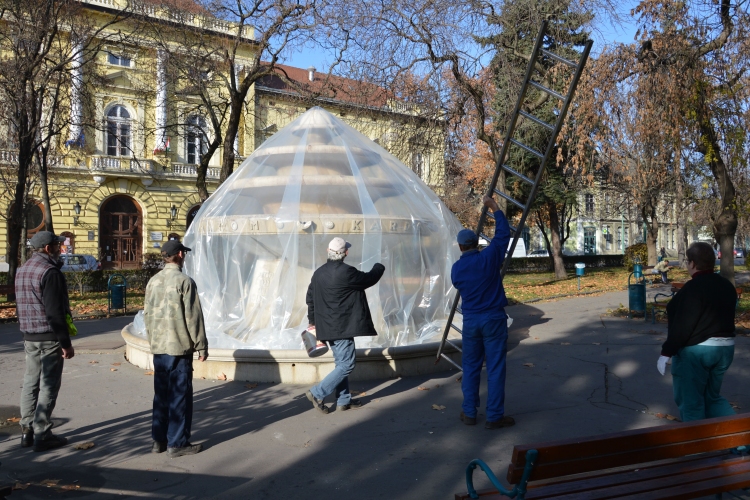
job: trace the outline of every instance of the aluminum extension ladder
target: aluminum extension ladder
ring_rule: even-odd
[[[542,48],[547,30],[547,21],[542,24],[529,61],[521,90],[508,127],[487,195],[491,197],[494,193],[523,210],[518,226],[510,228],[513,235],[499,278],[504,276],[539,186],[546,164],[553,152],[559,132],[563,124],[593,43],[590,39],[586,42],[578,62],[574,62]],[[568,88],[567,94],[563,95],[532,80],[535,63],[541,60],[553,61],[574,69],[574,74]],[[526,95],[530,87],[546,93],[563,103],[554,126],[522,110]],[[550,134],[546,149],[543,153],[513,138],[519,116],[532,122],[548,130]],[[539,168],[534,179],[522,174],[505,163],[511,144],[541,159]],[[496,186],[502,170],[531,185],[531,189],[527,201],[523,203],[502,192]],[[455,296],[437,355],[436,363],[444,359],[461,371],[462,367],[443,352],[446,342],[461,353],[462,349],[448,339],[451,327],[461,335],[462,331],[453,322],[456,311],[461,312],[459,307],[460,295],[457,290]],[[476,232],[477,235],[489,241],[491,239],[482,233],[487,216],[492,217],[487,208],[483,207]]]

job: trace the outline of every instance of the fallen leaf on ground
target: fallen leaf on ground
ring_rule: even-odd
[[[571,343],[567,342],[562,342],[561,345],[571,345]]]
[[[109,369],[113,372],[117,371],[117,369],[115,368],[111,368]]]
[[[442,405],[433,404],[432,407],[432,409],[440,411],[445,409],[446,407]]]
[[[304,445],[305,448],[309,447],[311,445],[311,441],[313,440],[309,440],[305,442]]]
[[[541,338],[537,337],[533,337],[534,340],[538,340]]]
[[[741,409],[741,408],[737,402],[730,402],[731,407],[735,409]]]
[[[30,483],[22,483],[18,482],[13,486],[13,490],[23,490],[27,489],[30,485]]]
[[[536,366],[532,363],[524,363],[523,366],[530,368],[532,368]]]
[[[601,345],[601,343],[599,342],[595,342],[591,344],[595,345]]]
[[[84,442],[82,443],[77,443],[74,447],[75,449],[80,450],[84,450],[89,449],[95,446],[95,442]]]
[[[431,389],[428,388],[423,386],[419,386],[417,389],[421,391],[427,391]]]
[[[656,412],[655,417],[660,418],[665,418],[666,416],[665,414],[661,413],[657,413]]]
[[[217,379],[220,380],[227,380],[227,375],[222,372],[221,374],[217,375]]]
[[[71,484],[72,485],[64,485],[60,487],[60,489],[70,491],[80,489],[80,486]]]
[[[145,374],[144,375],[150,376],[154,375],[154,372],[152,371],[147,371],[143,373]]]
[[[257,387],[259,385],[256,383],[252,383],[254,384],[245,384],[245,387],[249,389],[253,389]]]
[[[119,362],[115,362],[117,363],[112,363],[113,366],[119,366],[122,364]]]
[[[679,421],[679,418],[675,416],[670,415],[666,415],[666,419],[672,421]]]
[[[56,486],[59,482],[61,480],[53,479],[46,479],[40,482],[41,485],[50,487],[51,486]]]
[[[100,361],[93,360],[88,362],[90,363],[88,364],[98,364],[99,362]]]
[[[15,423],[20,422],[20,418],[18,417],[11,417],[6,420],[9,422]]]
[[[461,382],[462,378],[462,376],[460,376],[456,378],[456,382]]]
[[[440,386],[440,384],[437,384],[433,387],[435,388],[439,388]]]

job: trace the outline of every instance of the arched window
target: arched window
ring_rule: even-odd
[[[130,156],[131,152],[131,118],[129,113],[124,106],[118,105],[112,108],[107,114],[107,154],[110,156]]]
[[[186,231],[188,227],[189,228],[198,212],[201,206],[202,205],[195,205],[188,210],[186,217]]]
[[[200,161],[200,156],[206,152],[208,139],[206,132],[206,121],[201,116],[193,115],[187,119],[186,138],[186,150],[185,154],[187,163],[192,164],[198,164]]]

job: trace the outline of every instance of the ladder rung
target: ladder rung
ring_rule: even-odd
[[[520,202],[496,189],[492,190],[498,195],[522,209],[526,209],[525,205]]]
[[[460,371],[462,371],[462,367],[460,366],[456,363],[449,357],[446,354],[442,353],[441,352],[441,357],[450,363]]]
[[[462,349],[452,342],[450,340],[446,339],[446,343],[452,346],[452,347],[460,352],[462,352]]]
[[[546,122],[522,110],[519,110],[519,114],[528,119],[546,128],[551,131],[554,131],[554,126],[549,124]]]
[[[524,181],[532,185],[535,184],[533,180],[517,171],[506,165],[503,165],[502,168],[513,175],[517,176],[518,177]]]
[[[486,235],[487,234],[480,233],[480,237],[484,238],[487,242],[490,242],[492,238]]]
[[[454,329],[460,334],[462,334],[462,330],[458,328],[455,324],[451,323],[450,327]],[[447,339],[446,342],[450,343]]]
[[[518,232],[517,231],[517,228],[511,225],[509,225],[510,230],[514,233]]]
[[[575,68],[579,65],[577,63],[558,55],[545,49],[541,49],[541,51],[544,55],[564,64],[566,64],[571,67]]]
[[[495,219],[494,217],[494,213],[489,210],[487,210],[486,215],[494,220]]]
[[[544,158],[544,154],[543,154],[536,150],[514,139],[510,139],[510,142],[515,145],[536,156],[542,159]]]
[[[462,314],[462,308],[459,306],[456,307],[456,312],[459,312],[457,313]]]
[[[531,80],[528,82],[534,87],[553,96],[560,100],[565,100],[565,97],[557,92],[546,87],[538,83]]]

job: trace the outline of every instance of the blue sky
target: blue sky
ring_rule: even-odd
[[[630,43],[634,40],[635,28],[635,20],[630,15],[630,11],[638,2],[630,0],[625,0],[619,4],[620,13],[623,21],[622,25],[615,26],[609,19],[603,17],[596,27],[596,31],[593,35],[594,42],[593,53],[598,54],[604,46],[614,43]],[[304,49],[291,54],[283,63],[288,65],[306,69],[312,65],[319,71],[326,71],[333,59],[332,54],[312,49]]]

